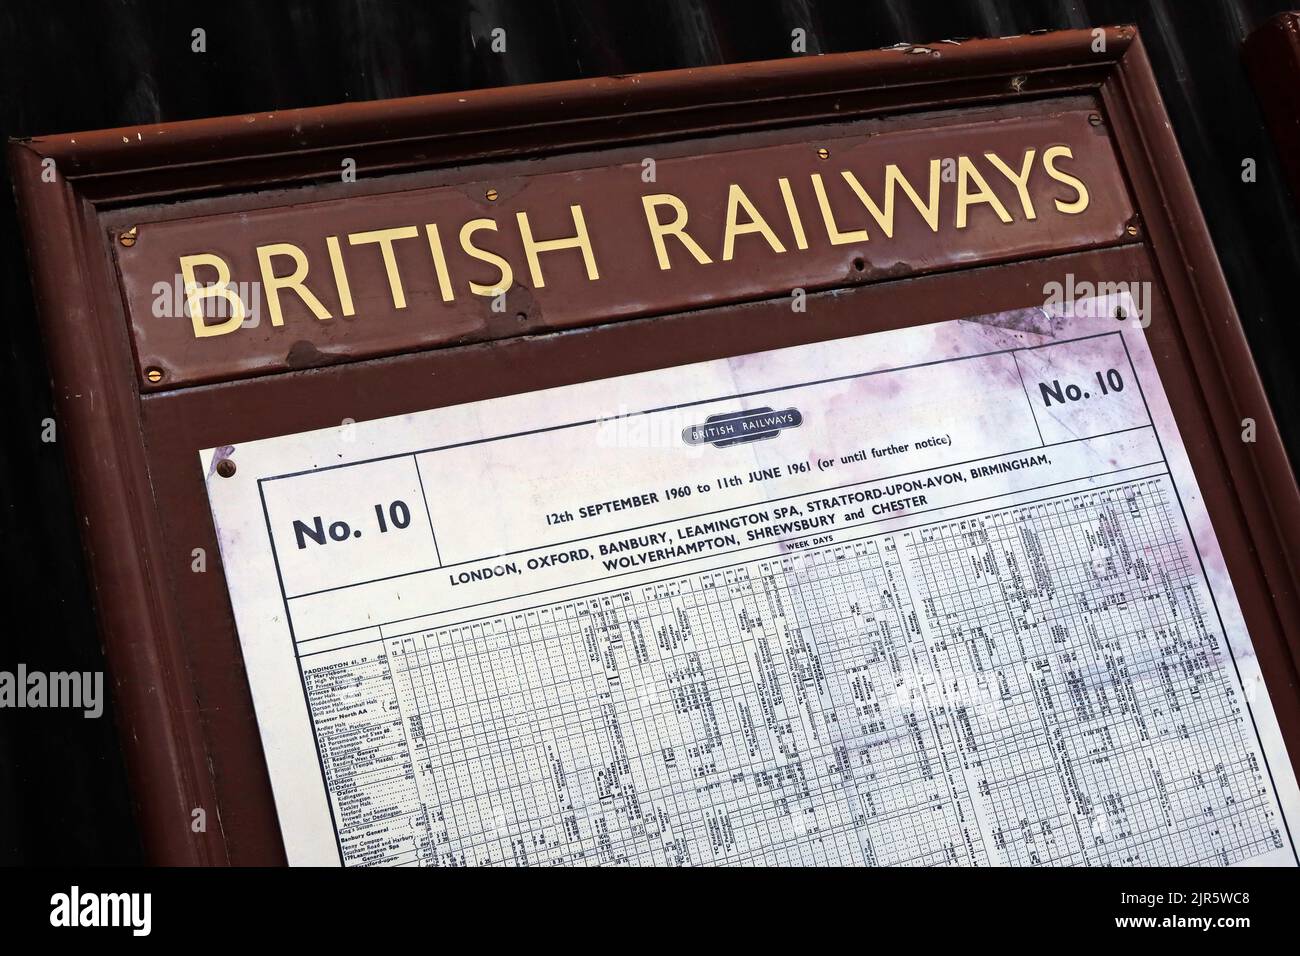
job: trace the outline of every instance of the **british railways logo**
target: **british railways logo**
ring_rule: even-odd
[[[703,423],[685,428],[682,433],[683,440],[689,445],[711,444],[718,448],[776,437],[783,429],[798,427],[804,422],[799,409],[792,408],[776,411],[768,407],[711,416]]]

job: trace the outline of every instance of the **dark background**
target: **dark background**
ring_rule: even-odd
[[[65,3],[54,0],[4,0],[0,5],[0,130],[7,138],[483,87],[791,56],[791,30],[806,29],[808,55],[939,40],[1137,22],[1293,463],[1300,454],[1300,385],[1291,367],[1300,339],[1290,287],[1300,275],[1300,220],[1284,185],[1243,65],[1240,42],[1257,26],[1300,0],[599,0],[474,0],[408,3],[386,0],[225,0],[203,5],[135,0]],[[98,670],[104,667],[74,513],[58,443],[41,442],[43,421],[55,415],[7,173],[0,194],[0,336],[0,568],[0,669]],[[0,711],[0,863],[128,863],[141,857],[110,708],[100,721],[66,711]],[[490,52],[490,32],[506,29],[507,53]],[[1242,161],[1258,162],[1258,182],[1242,183]],[[191,52],[193,28],[206,30],[206,53]]]

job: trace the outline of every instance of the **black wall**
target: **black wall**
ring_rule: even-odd
[[[5,0],[0,6],[0,130],[7,138],[501,85],[789,56],[794,28],[807,30],[809,55],[955,38],[1134,22],[1142,32],[1226,274],[1294,462],[1300,455],[1300,386],[1290,367],[1300,341],[1290,289],[1300,274],[1300,220],[1282,182],[1241,59],[1240,42],[1254,27],[1300,0],[667,0],[480,0],[404,3],[393,0],[221,0],[204,5],[134,0],[82,4],[43,0]],[[42,422],[54,412],[8,180],[0,191],[0,337],[0,549],[3,555],[0,669],[85,670],[104,666],[59,445],[41,442]],[[111,712],[99,721],[60,711],[0,711],[0,863],[129,862],[140,858]],[[495,26],[506,29],[507,53],[491,53],[488,36]],[[1240,174],[1246,157],[1258,162],[1258,182],[1244,184]],[[206,53],[191,52],[193,29],[206,30]]]

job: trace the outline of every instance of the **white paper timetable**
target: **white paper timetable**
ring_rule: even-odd
[[[210,450],[202,461],[290,862],[357,865],[618,864],[1064,865],[1295,864],[1296,784],[1226,570],[1140,328],[1103,304],[1082,316],[1030,310],[755,354]],[[230,478],[215,471],[221,456],[238,465]]]

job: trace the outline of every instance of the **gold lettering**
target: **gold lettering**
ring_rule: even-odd
[[[508,290],[513,283],[513,271],[509,263],[499,255],[475,246],[472,241],[473,234],[483,229],[496,231],[498,227],[494,220],[487,218],[479,218],[467,222],[462,226],[459,236],[461,246],[468,255],[480,261],[496,266],[499,272],[499,280],[493,285],[483,285],[470,280],[469,286],[472,293],[482,296],[494,297]]]
[[[343,315],[348,316],[356,315],[348,278],[341,254],[339,241],[337,236],[327,236],[326,242]]]
[[[229,285],[231,277],[229,266],[225,260],[215,254],[203,253],[179,257],[179,262],[184,282],[186,304],[192,320],[192,326],[196,338],[209,337],[230,333],[238,329],[245,319],[245,307],[239,296]],[[222,297],[230,304],[230,316],[223,322],[209,326],[205,321],[201,300],[210,297]],[[216,283],[205,287],[200,287],[195,276],[195,269],[200,266],[216,269],[218,278]]]
[[[896,188],[900,187],[933,231],[937,232],[939,227],[939,205],[941,164],[939,159],[933,159],[930,164],[929,201],[924,202],[896,164],[890,164],[886,166],[885,187],[885,204],[882,212],[851,171],[843,171],[842,176],[872,216],[888,238],[893,238],[895,199]]]
[[[349,242],[353,245],[358,245],[374,243],[379,245],[388,281],[394,308],[398,310],[405,309],[407,304],[393,249],[394,241],[418,236],[419,230],[414,226],[406,226],[348,234]]]
[[[1012,218],[982,175],[967,156],[961,155],[958,161],[958,184],[956,228],[960,229],[966,227],[969,206],[979,203],[989,203],[1003,223],[1010,223]],[[972,193],[969,189],[969,184],[972,180],[976,183],[978,190]]]
[[[1058,145],[1045,150],[1042,158],[1046,171],[1050,177],[1073,188],[1077,194],[1077,199],[1067,202],[1058,199],[1054,200],[1057,210],[1066,214],[1078,214],[1086,210],[1089,204],[1089,193],[1084,183],[1077,178],[1056,168],[1055,162],[1058,157],[1073,159],[1072,152],[1068,146]]]
[[[441,241],[437,224],[431,223],[425,225],[431,253],[434,261],[442,301],[449,302],[454,300],[454,293],[451,285],[450,276],[444,251]]]
[[[283,290],[293,290],[318,320],[331,319],[330,314],[321,302],[304,284],[308,271],[307,257],[301,248],[290,243],[276,243],[256,247],[264,290],[273,326],[284,325],[279,293]],[[272,259],[277,256],[288,256],[294,263],[293,272],[286,276],[275,276]]]
[[[581,206],[575,203],[569,206],[573,218],[576,232],[574,237],[539,241],[535,241],[526,213],[521,211],[516,214],[532,280],[536,288],[543,288],[545,284],[540,265],[538,253],[573,248],[581,249],[588,279],[592,281],[600,279]]]
[[[666,250],[665,236],[671,235],[677,238],[700,264],[710,264],[712,260],[699,245],[685,230],[688,218],[688,212],[684,203],[676,196],[667,193],[663,194],[646,195],[642,197],[643,206],[660,270],[669,270],[671,266]],[[657,208],[662,204],[674,210],[674,219],[668,223],[659,222]]]
[[[785,253],[784,246],[738,184],[731,184],[729,189],[722,257],[723,261],[730,261],[734,255],[735,238],[739,235],[757,233],[762,235],[774,252]],[[739,223],[737,214],[742,207],[749,221],[744,223]]]
[[[808,249],[808,244],[800,213],[797,207],[788,178],[782,177],[778,181],[784,204],[794,237],[797,249],[804,250]]]
[[[851,230],[847,232],[840,231],[834,218],[822,179],[821,174],[812,174],[811,178],[825,228],[829,239],[832,245],[840,245],[868,241],[868,233],[864,230]]]
[[[1025,153],[1019,174],[1015,173],[996,153],[988,152],[984,154],[985,158],[1009,180],[1015,185],[1027,220],[1036,220],[1036,212],[1028,188],[1028,182],[1036,149],[1030,148]]]

